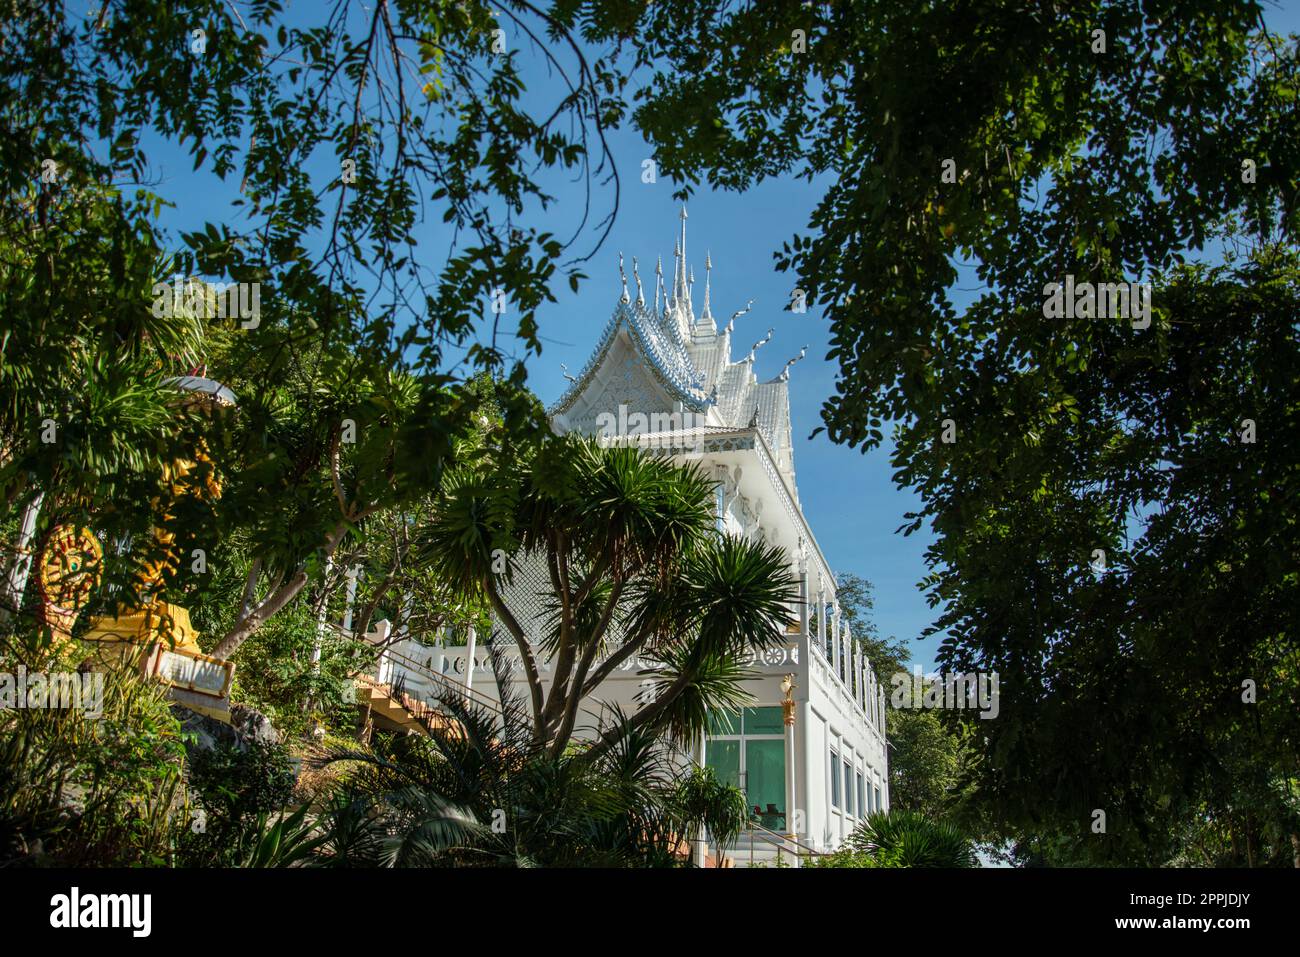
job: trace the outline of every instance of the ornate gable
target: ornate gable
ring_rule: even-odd
[[[675,242],[672,289],[664,289],[662,268],[657,269],[653,306],[646,303],[635,259],[636,299],[630,297],[620,255],[623,291],[589,361],[559,401],[547,411],[558,431],[596,432],[600,414],[619,415],[620,406],[633,413],[686,412],[708,415],[708,427],[735,430],[756,429],[773,450],[779,470],[793,489],[794,469],[788,390],[790,368],[803,354],[788,361],[776,378],[760,383],[755,374],[756,353],[771,340],[772,330],[752,345],[747,356],[732,360],[733,333],[737,320],[749,312],[749,305],[733,314],[721,331],[712,314],[710,282],[711,256],[706,256],[702,313],[697,318],[692,303],[693,272],[686,263],[685,210],[681,211],[681,235]]]
[[[617,416],[620,406],[638,412],[671,411],[675,405],[697,411],[696,405],[703,407],[697,394],[680,389],[669,377],[661,374],[654,362],[649,361],[640,341],[629,329],[620,326],[594,357],[590,368],[579,378],[561,403],[551,410],[552,417],[564,430],[592,434],[598,429],[597,417],[606,412]]]

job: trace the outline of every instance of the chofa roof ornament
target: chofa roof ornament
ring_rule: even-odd
[[[781,372],[778,376],[776,381],[788,381],[791,367],[806,356],[808,347],[806,344],[801,350],[799,354],[787,361]]]

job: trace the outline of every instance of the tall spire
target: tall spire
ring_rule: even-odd
[[[643,293],[641,280],[639,274],[637,257],[633,256],[633,270],[637,291],[636,305],[645,307],[645,301]]]
[[[658,259],[656,270],[657,282],[655,294],[655,309],[656,317],[667,312],[667,298],[665,292],[665,287],[663,278],[662,259],[661,255]],[[664,313],[661,313],[661,297],[663,300],[663,307]]]
[[[624,265],[623,255],[621,251],[619,254],[619,269],[622,287],[620,299],[621,303],[626,303],[630,302]]]
[[[674,283],[674,299],[680,303],[686,303],[688,296],[687,284],[686,247],[686,221],[688,216],[685,204],[684,203],[680,213],[681,226],[678,247],[680,257],[679,268],[675,270]]]
[[[674,246],[674,275],[672,291],[667,301],[667,305],[670,309],[675,308],[682,298],[680,291],[679,277],[681,272],[682,256],[679,242],[675,239]]]
[[[701,316],[701,320],[708,320],[712,326],[713,318],[711,313],[710,298],[711,254],[706,250],[706,260],[705,267],[706,273],[703,304]]]

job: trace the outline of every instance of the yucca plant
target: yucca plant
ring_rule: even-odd
[[[681,816],[672,802],[673,788],[663,739],[632,728],[596,760],[587,760],[584,749],[574,747],[557,756],[534,739],[527,710],[507,689],[500,713],[471,701],[451,688],[441,696],[441,714],[426,718],[427,736],[379,736],[370,750],[336,750],[324,760],[350,767],[320,820],[325,832],[321,863],[340,866],[468,866],[472,867],[679,866],[688,861],[681,849]],[[493,654],[495,668],[504,668],[499,654]]]
[[[590,758],[604,753],[629,732],[643,730],[688,742],[704,730],[707,709],[735,707],[742,698],[743,671],[736,663],[746,652],[759,651],[780,640],[798,595],[785,553],[765,544],[717,534],[713,516],[715,482],[699,471],[632,448],[604,447],[592,440],[568,436],[550,439],[521,459],[499,466],[500,472],[457,475],[447,482],[428,523],[420,531],[421,557],[446,581],[490,608],[504,639],[518,648],[532,738],[558,758],[574,740],[581,706],[618,667],[634,657],[651,663],[652,701],[632,716],[594,730]],[[528,570],[545,582],[539,593],[523,594],[517,586]],[[544,688],[537,660],[543,654],[553,663],[553,680]],[[539,604],[545,611],[540,630],[531,618]]]
[[[681,817],[684,827],[702,826],[701,830],[694,831],[698,839],[705,833],[711,836],[720,849],[732,844],[744,828],[751,815],[745,793],[738,788],[718,781],[714,767],[697,766],[677,784],[673,798],[674,805]],[[722,862],[722,854],[718,855],[718,867]]]
[[[965,868],[978,866],[972,842],[957,828],[949,823],[935,821],[918,812],[898,810],[871,813],[850,835],[845,842],[845,851],[869,859],[871,867],[932,867]]]

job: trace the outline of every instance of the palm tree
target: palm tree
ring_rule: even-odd
[[[845,848],[852,854],[866,857],[874,867],[934,867],[965,868],[978,866],[972,842],[959,829],[948,823],[936,821],[916,811],[892,810],[872,813],[856,827],[845,842]]]
[[[689,861],[679,834],[699,823],[686,817],[677,803],[664,741],[642,729],[630,729],[593,762],[575,748],[557,756],[535,740],[526,706],[507,692],[501,712],[467,699],[459,690],[450,687],[440,695],[441,714],[424,716],[428,736],[378,736],[371,750],[335,750],[324,761],[351,767],[320,819],[325,847],[317,862],[336,866],[468,866],[472,867],[681,866]],[[500,652],[493,652],[494,667],[504,668]]]
[[[663,734],[680,743],[694,741],[703,730],[708,708],[733,708],[743,703],[741,656],[779,642],[797,599],[796,583],[781,549],[716,532],[713,511],[715,483],[693,466],[685,468],[632,448],[611,448],[570,436],[550,439],[517,460],[503,461],[493,470],[451,475],[421,536],[423,559],[462,593],[488,605],[506,640],[513,640],[521,659],[534,745],[546,745],[557,759],[574,739],[579,708],[620,665],[633,658],[651,662],[649,702],[634,715],[593,728],[590,758],[603,754],[632,732]],[[548,692],[539,676],[538,655],[551,659],[554,677]]]
[[[718,781],[714,768],[697,766],[677,784],[674,801],[685,827],[700,840],[705,834],[711,835],[720,852],[717,859],[717,866],[721,867],[724,856],[720,850],[733,843],[750,819],[750,810],[744,791]]]

